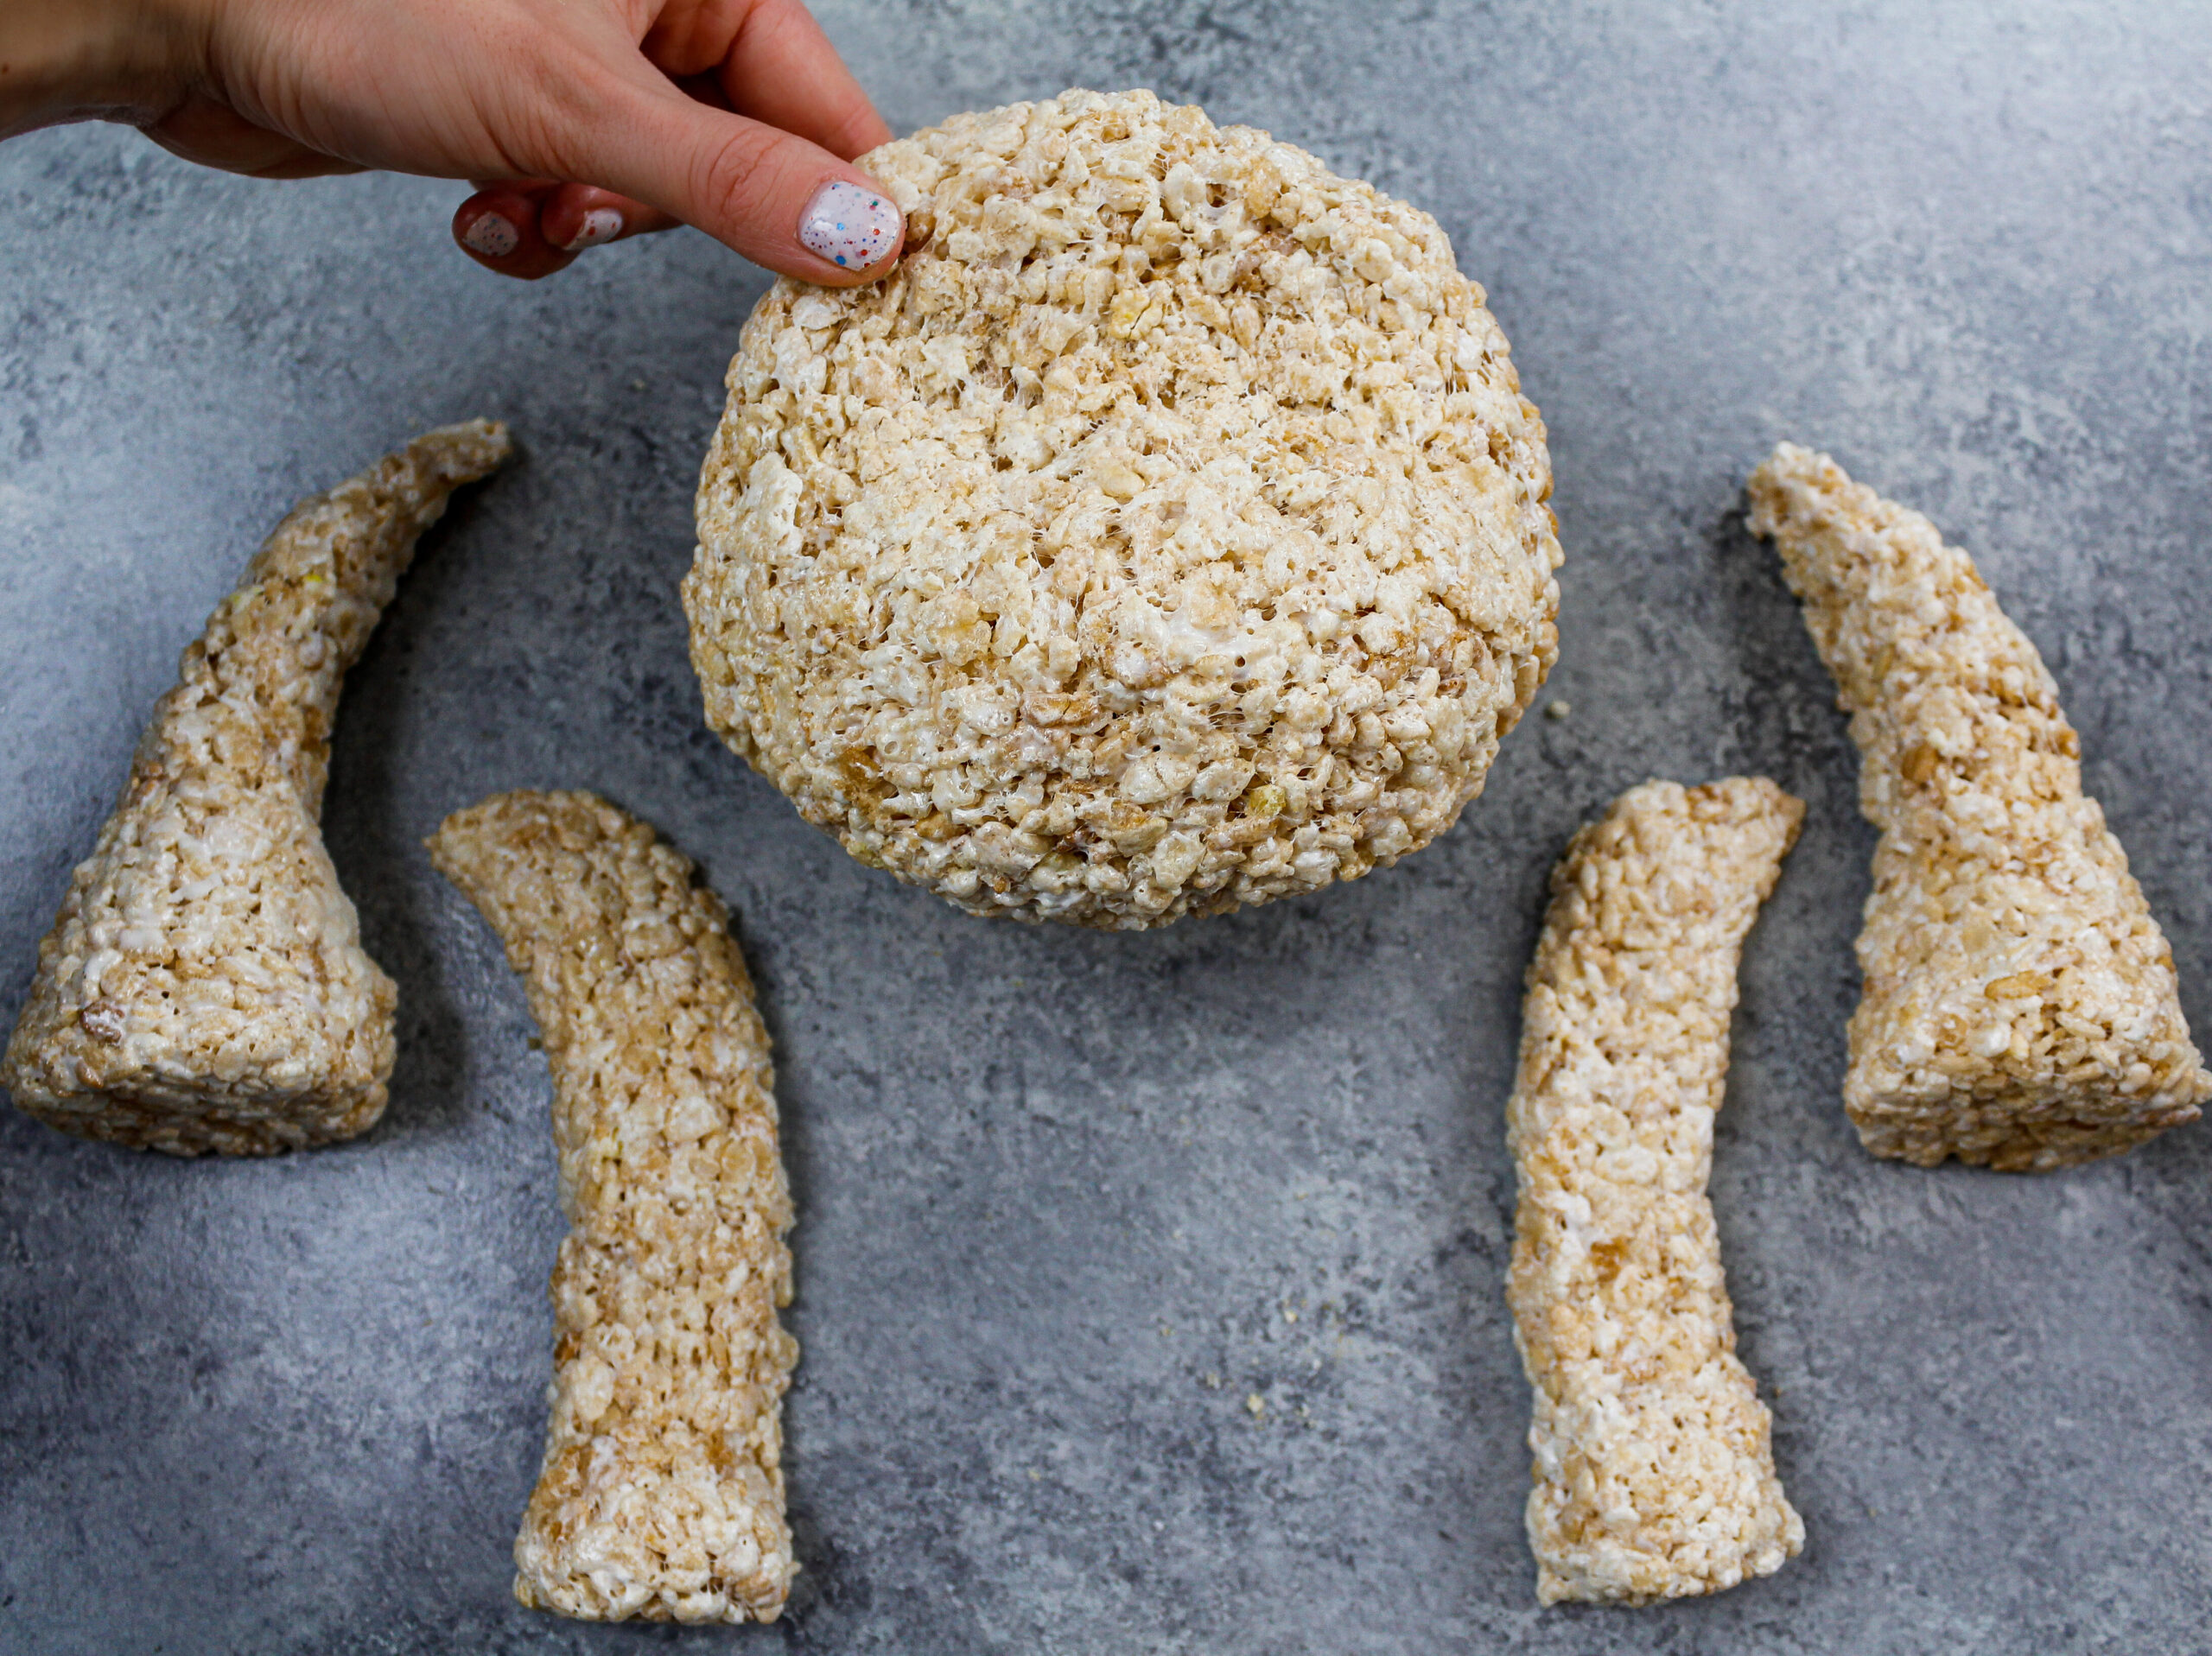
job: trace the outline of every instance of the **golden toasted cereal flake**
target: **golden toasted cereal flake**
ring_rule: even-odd
[[[563,1209],[570,1224],[551,1281],[558,1343],[544,1462],[515,1548],[521,1602],[579,1619],[734,1622],[777,1619],[796,1570],[784,1507],[780,1405],[798,1349],[777,1317],[791,1296],[791,1205],[779,1151],[768,1038],[722,904],[649,827],[588,793],[503,794],[449,817],[429,843],[434,862],[483,912],[504,941],[541,1030],[554,1083],[553,1123]]]
[[[0,1069],[0,1080],[20,1108],[72,1133],[175,1153],[263,1154],[353,1137],[383,1113],[394,1055],[394,986],[360,948],[356,910],[340,887],[319,828],[331,733],[344,675],[371,635],[423,530],[438,518],[452,490],[493,471],[512,452],[504,427],[480,420],[430,432],[330,492],[303,501],[276,528],[181,661],[179,683],[158,702],[117,808],[74,875]]]
[[[709,723],[853,854],[976,912],[1137,928],[1316,889],[1416,850],[1456,819],[1555,658],[1556,545],[1543,424],[1520,390],[1503,336],[1433,219],[1266,136],[1136,93],[1077,92],[955,118],[861,158],[907,213],[911,252],[887,281],[842,291],[779,282],[746,325],[698,497],[699,553],[683,591]]]
[[[1753,532],[1774,539],[1815,644],[1835,678],[1862,758],[1860,805],[1881,832],[1858,951],[1866,988],[1850,1025],[1845,1104],[1869,1151],[1929,1166],[1948,1156],[2008,1171],[2043,1171],[2122,1151],[2196,1116],[2212,1086],[2185,1025],[2171,953],[2096,802],[2082,793],[2078,741],[2036,647],[2005,615],[1966,552],[1945,544],[1929,520],[1853,483],[1829,457],[1783,443],[1751,479]]]
[[[1765,779],[1736,777],[1689,790],[1667,781],[1637,786],[1574,838],[1552,877],[1553,901],[1529,970],[1518,1073],[1507,1117],[1520,1193],[1509,1290],[1518,1347],[1533,1387],[1533,1487],[1526,1512],[1541,1599],[1638,1604],[1719,1590],[1777,1570],[1802,1546],[1802,1524],[1784,1497],[1772,1463],[1770,1415],[1738,1357],[1707,1187],[1714,1118],[1722,1101],[1740,945],[1797,834],[1803,806]]]

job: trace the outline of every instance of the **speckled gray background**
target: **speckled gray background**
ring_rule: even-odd
[[[456,187],[389,179],[263,187],[191,171],[124,132],[78,128],[0,147],[0,1009],[11,1019],[71,863],[86,852],[176,654],[283,507],[429,422],[487,411],[512,420],[529,454],[436,530],[348,690],[328,803],[329,839],[372,950],[402,984],[401,1058],[385,1124],[352,1146],[262,1164],[181,1164],[81,1144],[0,1112],[0,1647],[10,1653],[815,1651],[912,1653],[2140,1653],[2204,1649],[2212,1581],[2212,1128],[2187,1129],[2121,1161],[2040,1180],[1878,1165],[1857,1151],[1837,1101],[1871,834],[1853,815],[1853,758],[1770,554],[1739,530],[1741,479],[1778,436],[1821,444],[1968,545],[2062,681],[2100,795],[2174,944],[2192,1021],[2212,1027],[2212,10],[2200,3],[1385,3],[836,0],[823,16],[896,127],[1069,84],[1143,85],[1273,130],[1433,209],[1494,301],[1552,432],[1564,544],[1560,720],[1525,724],[1457,830],[1395,870],[1314,898],[1133,936],[981,923],[849,861],[702,730],[677,605],[694,475],[758,273],[691,234],[606,249],[535,289],[483,275],[445,242]],[[484,927],[432,873],[417,842],[446,810],[513,784],[599,787],[698,856],[737,910],[779,1050],[805,1356],[787,1417],[802,1582],[784,1624],[746,1632],[579,1628],[512,1606],[508,1548],[538,1454],[556,1219],[543,1070],[521,999]],[[1775,1406],[1777,1458],[1810,1540],[1777,1579],[1656,1612],[1538,1611],[1520,1526],[1526,1402],[1501,1304],[1512,1181],[1498,1126],[1545,870],[1574,824],[1630,782],[1751,769],[1808,797],[1809,825],[1750,948],[1714,1190],[1745,1353]]]

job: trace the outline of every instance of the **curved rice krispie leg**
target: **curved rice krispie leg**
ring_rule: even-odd
[[[1851,1025],[1845,1104],[1869,1151],[1929,1166],[1949,1156],[2009,1171],[2045,1171],[2121,1151],[2196,1117],[2212,1088],[2180,1009],[2172,955],[2096,803],[2082,791],[2078,742],[2034,644],[2005,617],[1966,553],[1944,543],[1929,520],[1855,484],[1827,457],[1785,443],[1751,477],[1752,531],[1774,538],[1815,643],[1835,678],[1862,758],[1861,809],[1881,832],[1858,952],[1866,990]]]
[[[651,828],[589,793],[503,794],[449,818],[429,843],[435,864],[476,904],[504,940],[542,1031],[555,1085],[553,1121],[563,1207],[571,1225],[551,1279],[557,1339],[550,1421],[542,1472],[517,1542],[517,1597],[526,1605],[590,1620],[774,1621],[796,1570],[784,1508],[780,1406],[798,1350],[776,1314],[791,1299],[790,1202],[779,1156],[768,1042],[723,905]]]
[[[179,683],[158,702],[117,808],[71,883],[0,1071],[17,1107],[69,1133],[176,1153],[261,1154],[352,1137],[381,1115],[394,1056],[394,987],[359,946],[357,917],[329,862],[319,826],[330,737],[344,674],[362,650],[424,530],[440,516],[453,489],[493,471],[512,451],[504,427],[481,420],[430,432],[334,490],[301,503],[274,531],[181,662]]]
[[[1803,805],[1764,779],[1736,777],[1693,789],[1656,781],[1632,789],[1573,841],[1552,878],[1553,901],[1529,974],[1519,1068],[1507,1118],[1520,1189],[1510,1290],[1516,1340],[1535,1395],[1529,1439],[1535,1459],[1527,1522],[1542,1603],[1567,1600],[1635,1604],[1719,1590],[1775,1570],[1802,1546],[1802,1523],[1784,1498],[1771,1461],[1770,1415],[1738,1356],[1707,1187],[1714,1117],[1722,1100],[1740,945],[1796,835]]]

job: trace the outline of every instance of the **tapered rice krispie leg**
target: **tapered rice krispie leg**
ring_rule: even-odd
[[[2004,614],[1967,553],[1944,543],[1929,520],[1855,484],[1827,457],[1785,443],[1751,479],[1753,532],[1774,538],[1815,643],[1835,678],[1862,758],[1861,809],[1881,832],[1858,952],[1866,990],[1851,1025],[1845,1104],[1869,1151],[1929,1166],[1949,1156],[2009,1171],[2044,1171],[2119,1152],[2196,1117],[2212,1088],[2180,1009],[2172,955],[2095,801],[2082,794],[2078,743],[2035,646]]]
[[[1802,1523],[1784,1498],[1771,1461],[1770,1415],[1738,1356],[1707,1185],[1714,1116],[1722,1101],[1740,945],[1796,835],[1803,806],[1765,779],[1737,777],[1694,789],[1657,781],[1630,790],[1573,840],[1552,877],[1553,901],[1529,974],[1519,1068],[1508,1118],[1520,1190],[1510,1288],[1517,1344],[1535,1393],[1529,1440],[1535,1459],[1527,1520],[1542,1603],[1568,1600],[1635,1604],[1719,1590],[1775,1570],[1802,1546]]]
[[[357,913],[339,885],[319,828],[331,732],[344,675],[364,647],[424,530],[440,516],[453,489],[495,470],[512,450],[504,427],[480,421],[430,432],[334,490],[303,502],[277,527],[181,662],[179,683],[158,703],[117,809],[72,881],[0,1069],[0,1080],[19,1107],[73,1133],[178,1153],[265,1153],[351,1137],[381,1115],[394,1056],[394,987],[359,946]]]
[[[767,1037],[722,904],[650,828],[589,794],[514,792],[454,815],[429,843],[435,864],[485,912],[523,976],[552,1069],[562,1201],[571,1226],[551,1279],[558,1341],[544,1462],[517,1543],[516,1595],[524,1604],[579,1618],[733,1621],[775,1620],[796,1570],[785,1515],[779,1408],[798,1349],[776,1314],[791,1299],[790,1203],[779,1158]]]

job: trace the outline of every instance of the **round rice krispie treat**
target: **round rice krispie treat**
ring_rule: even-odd
[[[880,284],[838,291],[779,281],[747,321],[697,499],[699,550],[683,593],[709,722],[855,856],[976,912],[1135,928],[1317,889],[1417,849],[1452,823],[1554,661],[1557,549],[1543,424],[1520,391],[1505,339],[1433,219],[1251,128],[1217,129],[1198,108],[1084,92],[956,118],[861,158],[908,215],[908,256]]]

